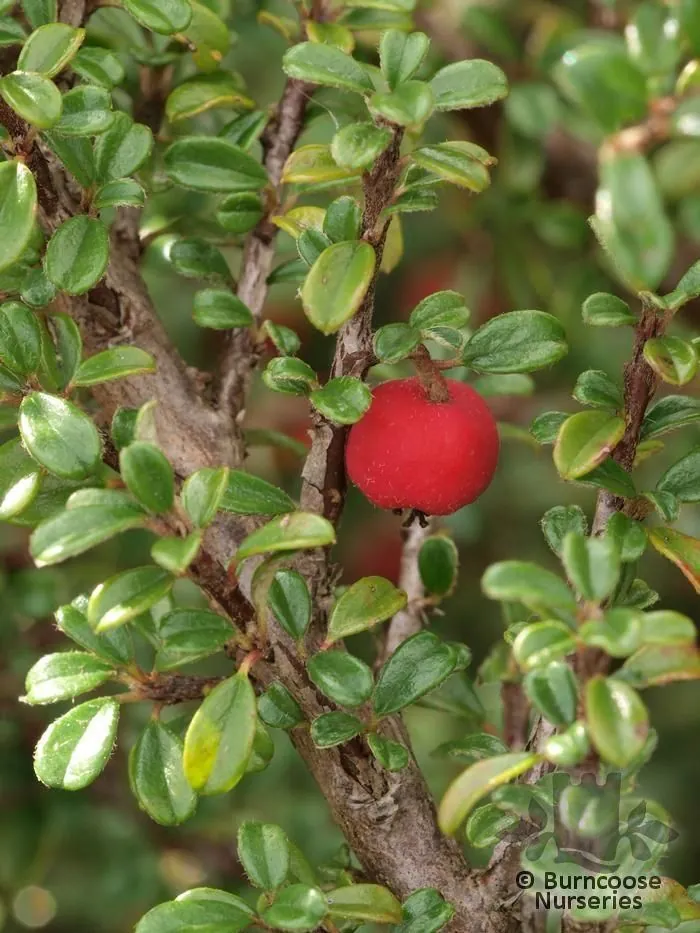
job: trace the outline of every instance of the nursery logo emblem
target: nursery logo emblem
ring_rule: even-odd
[[[621,814],[621,777],[619,773],[610,774],[602,785],[588,775],[575,784],[568,774],[553,773],[551,799],[532,798],[526,820],[532,827],[523,854],[525,862],[539,865],[545,862],[554,866],[566,863],[594,873],[614,873],[619,870],[623,857],[627,862],[630,856],[638,863],[646,863],[677,838],[678,834],[674,829],[648,812],[646,802],[642,801],[625,816]]]

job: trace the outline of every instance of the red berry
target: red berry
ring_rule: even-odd
[[[481,396],[470,386],[454,380],[446,380],[450,396],[447,402],[431,402],[417,378],[385,382],[374,389],[371,407],[362,419],[351,428],[346,451],[346,465],[349,476],[371,502],[384,509],[413,509],[432,515],[447,515],[475,500],[489,485],[496,469],[499,446],[497,427],[492,414]]]

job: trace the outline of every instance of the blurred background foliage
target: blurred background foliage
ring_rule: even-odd
[[[380,282],[377,323],[404,319],[423,296],[450,287],[465,293],[476,324],[506,309],[538,308],[556,315],[566,326],[571,349],[567,359],[537,377],[535,393],[491,399],[499,420],[507,423],[497,479],[481,500],[446,520],[461,552],[459,588],[433,623],[444,635],[469,643],[479,664],[504,630],[497,605],[483,598],[478,582],[489,562],[510,557],[553,563],[537,522],[551,505],[578,502],[591,514],[595,493],[558,480],[548,448],[539,448],[525,432],[535,414],[551,409],[575,411],[570,392],[579,371],[599,368],[618,380],[631,347],[632,331],[583,328],[581,302],[594,290],[624,292],[612,276],[588,226],[597,181],[596,152],[603,132],[567,99],[556,73],[563,56],[585,40],[608,44],[612,55],[625,45],[619,28],[636,3],[519,0],[437,0],[418,6],[417,24],[433,37],[432,64],[476,55],[493,59],[509,74],[513,92],[503,105],[444,116],[430,124],[436,138],[471,138],[499,156],[491,190],[475,199],[454,188],[445,191],[435,213],[404,215],[401,260]],[[342,842],[322,799],[282,733],[276,735],[277,752],[267,770],[223,797],[203,798],[196,817],[178,829],[160,828],[139,811],[128,789],[127,756],[144,714],[136,708],[123,718],[119,747],[104,774],[87,790],[77,795],[42,788],[31,771],[33,745],[56,710],[17,705],[25,673],[41,654],[66,643],[51,621],[53,610],[115,571],[147,558],[147,535],[134,531],[71,563],[39,571],[30,567],[25,529],[3,526],[0,535],[2,622],[0,626],[0,930],[9,933],[38,928],[57,933],[125,933],[155,903],[201,883],[234,889],[241,877],[234,846],[236,828],[245,817],[277,822],[313,859],[332,860]],[[700,876],[700,839],[692,828],[700,824],[700,706],[695,682],[647,692],[661,744],[642,776],[642,789],[673,813],[681,831],[664,872],[688,885]],[[177,276],[167,257],[173,238],[206,230],[212,206],[202,194],[163,191],[147,208],[142,224],[148,241],[145,274],[158,310],[189,363],[211,369],[221,338],[192,324],[190,299],[200,283]],[[657,148],[651,159],[678,237],[667,291],[700,253],[700,117],[685,133]],[[284,80],[279,63],[287,42],[257,18],[263,10],[289,15],[289,6],[275,0],[234,0],[233,25],[239,37],[227,60],[242,76],[260,107],[274,102]],[[401,547],[400,519],[374,509],[354,489],[349,496],[338,549],[345,583],[371,573],[397,580]],[[430,755],[439,743],[458,736],[470,724],[435,710],[414,708],[406,714],[416,751],[436,794],[459,768]],[[280,430],[307,445],[308,413],[305,399],[279,396],[257,382],[246,416],[247,427]],[[270,293],[267,316],[296,328],[303,340],[301,354],[324,376],[332,344],[307,324],[292,286],[275,286]],[[696,594],[675,568],[650,550],[644,560],[645,578],[661,592],[664,605],[694,616]],[[145,42],[145,33],[122,11],[102,9],[91,18],[87,41],[123,52]],[[251,446],[248,468],[294,492],[299,484],[300,450]],[[694,426],[672,436],[665,450],[643,467],[653,477],[700,440],[700,429]],[[327,90],[317,95],[303,142],[328,142],[334,130]],[[196,119],[198,132],[216,131],[231,115],[217,110]],[[357,56],[375,61],[376,35],[359,32]],[[700,536],[698,511],[685,510],[679,528]],[[496,686],[481,691],[492,721],[499,716]],[[181,583],[175,599],[195,604],[200,595]],[[280,259],[294,257],[293,239],[280,234]],[[241,250],[221,245],[235,275]],[[682,327],[694,332],[698,308],[684,311]],[[332,93],[333,108],[351,121],[341,94]],[[177,707],[169,715],[182,719],[188,711]],[[357,650],[372,657],[369,640]],[[378,367],[371,376],[377,381],[386,376]],[[398,260],[401,243],[388,250]],[[126,94],[117,104],[130,108]]]

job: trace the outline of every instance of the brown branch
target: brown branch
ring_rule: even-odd
[[[503,736],[505,744],[512,750],[520,750],[526,747],[529,717],[529,704],[521,683],[513,681],[504,681],[501,686],[501,696],[503,707]]]
[[[397,613],[389,624],[382,653],[382,660],[386,660],[406,639],[419,632],[423,629],[425,615],[422,603],[425,593],[418,567],[418,555],[425,540],[431,533],[431,523],[423,527],[418,521],[414,521],[410,527],[404,530],[399,586],[407,594],[408,600],[406,607]]]

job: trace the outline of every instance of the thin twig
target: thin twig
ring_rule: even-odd
[[[425,527],[415,520],[403,533],[403,547],[399,582],[399,586],[407,595],[407,605],[393,617],[388,627],[381,660],[386,660],[399,646],[403,641],[422,630],[424,622],[424,613],[422,602],[425,592],[418,566],[418,555],[425,540],[432,532],[431,521]]]

